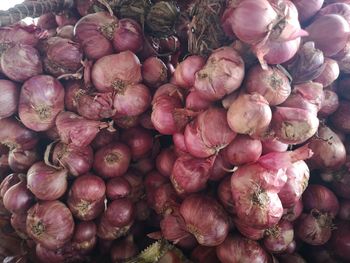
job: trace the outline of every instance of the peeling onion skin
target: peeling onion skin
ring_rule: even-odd
[[[18,105],[20,89],[17,83],[8,80],[2,79],[0,81],[1,98],[0,96],[0,119],[9,117],[17,112]]]

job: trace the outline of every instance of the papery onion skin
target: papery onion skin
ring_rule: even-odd
[[[119,227],[115,227],[112,225],[110,223],[107,219],[104,213],[99,220],[98,224],[97,235],[100,238],[104,240],[113,240],[117,239],[122,236],[123,236],[129,231],[130,227],[130,225],[121,228]]]
[[[312,184],[311,186],[310,184],[304,193],[303,196],[304,211],[313,211],[311,210],[316,209],[319,211],[323,213],[327,213],[333,216],[334,217],[338,214],[339,210],[339,203],[337,198],[333,192],[324,186]]]
[[[319,11],[315,17],[315,19],[316,19],[322,16],[330,14],[336,14],[342,16],[349,24],[350,20],[350,12],[349,1],[345,0],[339,0],[337,1],[333,1],[330,3],[326,5]]]
[[[147,58],[142,64],[142,74],[143,82],[148,86],[152,88],[156,88],[166,83],[168,79],[167,68],[163,61],[157,57],[152,56],[152,57]]]
[[[113,143],[103,147],[98,150],[95,154],[93,166],[94,170],[100,175],[104,177],[114,177],[123,175],[127,171],[131,158],[131,152],[128,146],[122,143]]]
[[[170,177],[174,164],[177,158],[173,148],[165,148],[167,149],[163,149],[159,154],[156,159],[156,165],[157,169],[163,176]]]
[[[79,97],[84,94],[87,93],[87,90],[83,89],[83,84],[81,81],[75,80],[70,80],[64,83],[65,90],[65,100],[64,104],[66,110],[74,112],[77,112],[77,106]]]
[[[106,195],[108,199],[115,200],[121,198],[127,197],[131,192],[131,186],[127,180],[123,177],[121,175],[120,177],[116,177],[111,179],[107,181],[106,186]]]
[[[56,29],[57,33],[57,36],[63,38],[73,40],[74,38],[74,26],[72,25],[65,25],[67,26],[59,27]]]
[[[88,58],[94,60],[98,59],[102,57],[113,53],[113,48],[111,40],[113,36],[113,32],[112,30],[115,26],[117,22],[117,19],[106,12],[99,12],[83,16],[76,24],[74,30],[74,35],[78,42],[83,46],[84,52]]]
[[[14,81],[19,82],[23,82],[34,76],[41,74],[43,70],[42,67],[42,63],[38,51],[34,47],[27,45],[16,45],[11,47],[4,52],[1,57],[1,71],[9,78]]]
[[[262,145],[262,154],[266,154],[272,152],[283,152],[287,151],[288,147],[288,144],[283,143],[274,138],[268,138],[261,141]]]
[[[272,106],[280,104],[285,101],[291,92],[291,87],[288,79],[286,75],[280,70],[276,67],[269,67],[264,71],[261,66],[257,65],[250,69],[246,77],[245,83],[245,87],[248,93],[252,93],[256,92],[262,95],[268,102]]]
[[[263,133],[268,127],[271,121],[272,113],[267,101],[262,95],[256,93],[252,94],[243,94],[238,97],[231,105],[227,113],[227,121],[231,129],[237,133],[251,135],[255,135]]]
[[[350,260],[349,247],[349,238],[350,230],[349,223],[346,221],[340,221],[336,222],[336,227],[332,234],[332,236],[330,242],[331,251],[337,256],[341,259],[346,261]]]
[[[264,246],[267,250],[268,251],[272,253],[279,253],[285,251],[290,243],[293,241],[294,235],[293,226],[290,222],[282,220],[277,224],[277,225],[265,231],[265,237],[263,241]]]
[[[9,152],[8,162],[10,167],[12,171],[17,172],[26,172],[33,164],[39,160],[39,154],[36,149],[29,150],[25,151],[19,149],[15,149]]]
[[[111,55],[105,56],[99,59],[94,65],[92,69],[92,81],[98,91],[103,92],[110,92],[124,90],[127,85],[140,83],[142,79],[141,70],[141,66],[140,62],[138,58],[135,54],[130,51],[125,51],[120,53]]]
[[[45,200],[49,201],[58,199],[64,194],[67,188],[68,183],[67,182],[67,172],[65,169],[59,170],[46,165],[44,162],[38,162],[33,164],[28,171],[27,176],[27,186],[30,190],[37,198],[41,200]]]
[[[200,95],[200,92],[193,90],[187,95],[186,100],[186,108],[195,111],[205,110],[207,109],[211,106],[212,102],[202,98]]]
[[[44,202],[38,203],[31,208],[28,212],[27,221],[27,231],[28,235],[45,248],[54,250],[60,248],[67,242],[71,239],[74,229],[74,223],[72,215],[68,208],[60,201],[46,201]]]
[[[176,66],[175,71],[173,75],[175,84],[181,87],[186,88],[192,88],[195,82],[195,75],[198,71],[202,69],[205,64],[205,60],[203,57],[195,55],[191,55],[193,56],[188,56],[186,59],[181,62]]]
[[[266,263],[270,262],[269,256],[260,245],[256,241],[250,240],[239,235],[235,234],[236,235],[230,235],[226,238],[224,242],[216,248],[217,255],[219,259],[222,263],[242,262],[261,263]]]
[[[335,113],[330,116],[330,120],[334,127],[338,130],[346,133],[350,133],[350,124],[349,120],[350,112],[350,102],[343,100],[342,99],[339,103],[339,106]]]
[[[17,84],[11,81],[3,79],[0,79],[0,89],[2,93],[2,94],[0,98],[0,119],[9,117],[15,113],[17,112],[17,110],[19,99],[19,92],[20,90]]]
[[[337,109],[339,106],[339,98],[336,92],[329,90],[324,90],[324,100],[322,104],[322,106],[319,112],[318,113],[320,117],[327,117],[334,113]]]
[[[231,214],[235,214],[235,210],[234,203],[232,197],[232,193],[230,184],[231,178],[231,176],[227,176],[221,181],[218,187],[218,193],[217,191],[218,198],[221,203],[224,207],[227,212]]]
[[[81,220],[88,221],[97,218],[104,208],[104,203],[106,188],[104,181],[99,177],[92,174],[87,174],[78,177],[74,182],[69,191],[67,203],[74,216],[75,217]]]
[[[330,85],[339,77],[340,71],[338,63],[334,60],[329,58],[325,58],[324,67],[324,69],[320,75],[315,79],[314,78],[314,82],[320,83],[324,86],[322,87],[326,87]]]
[[[259,240],[263,238],[265,234],[265,229],[260,229],[252,227],[246,224],[245,224],[244,220],[241,220],[237,218],[234,218],[234,222],[235,226],[239,232],[240,233],[245,237],[251,240]]]
[[[292,2],[294,3],[298,11],[300,21],[303,22],[307,21],[308,20],[314,16],[321,8],[323,4],[324,0],[293,0]]]
[[[25,213],[21,213],[23,214],[12,214],[11,217],[11,225],[15,230],[18,236],[23,239],[25,240],[29,238],[28,237],[26,229],[26,222],[27,214]]]
[[[126,198],[123,198],[115,200],[108,204],[106,211],[106,217],[110,224],[117,227],[123,227],[128,225],[131,224],[134,219],[135,215],[135,209],[134,205],[132,201]]]
[[[12,213],[26,213],[29,208],[33,205],[34,201],[34,197],[32,193],[27,189],[25,181],[21,181],[9,188],[5,193],[3,197],[3,201],[4,207]]]
[[[210,197],[197,195],[193,195],[186,198],[181,205],[179,210],[184,220],[187,227],[187,230],[195,236],[199,244],[207,246],[216,246],[222,243],[225,239],[228,234],[229,228],[229,219],[226,213],[223,209],[220,204]]]
[[[210,175],[209,180],[214,181],[219,181],[229,174],[232,165],[230,163],[227,159],[225,155],[224,151],[220,151],[216,156],[213,164],[210,170]]]
[[[139,52],[143,47],[143,35],[142,30],[139,24],[135,20],[128,18],[124,18],[119,20],[115,29],[114,30],[113,41],[113,45],[116,51],[119,52],[129,50],[135,53]]]
[[[119,140],[119,134],[118,130],[112,131],[107,130],[109,129],[102,129],[97,135],[93,141],[92,140],[91,147],[95,150],[97,150],[104,146],[105,146],[111,143]]]
[[[14,173],[10,174],[9,174],[4,178],[2,180],[0,186],[0,197],[3,198],[8,189],[19,182],[20,182],[20,178],[18,174]]]

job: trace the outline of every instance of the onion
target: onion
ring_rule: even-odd
[[[17,112],[18,103],[19,99],[19,88],[17,84],[11,81],[3,79],[0,79],[0,89],[2,93],[2,94],[0,98],[0,119],[9,117]]]
[[[191,88],[194,86],[195,82],[195,77],[196,73],[202,69],[205,64],[205,61],[203,57],[195,55],[190,55],[192,56],[189,56],[184,60],[176,66],[175,71],[173,75],[175,84],[181,87],[186,88]]]
[[[350,126],[348,120],[350,112],[350,102],[343,100],[342,99],[339,103],[339,106],[335,113],[330,116],[330,120],[331,122],[337,130],[347,133],[350,133]]]
[[[134,219],[135,215],[135,209],[133,204],[132,201],[126,198],[123,198],[115,200],[108,204],[106,212],[106,218],[109,222],[112,225],[116,227],[123,227],[128,225],[132,223]]]
[[[338,77],[340,73],[339,70],[339,66],[337,62],[338,61],[332,60],[334,59],[325,58],[324,65],[325,65],[323,70],[321,74],[315,79],[314,80],[315,82],[320,83],[325,87],[326,87],[332,84]]]
[[[106,195],[108,199],[114,200],[126,197],[131,194],[131,186],[127,180],[123,177],[116,177],[107,181],[106,186]]]
[[[87,90],[83,89],[83,84],[81,81],[75,80],[70,80],[65,83],[65,106],[66,110],[74,112],[77,112],[77,106],[80,95],[81,96],[87,93]]]
[[[153,56],[151,56],[144,61],[142,65],[142,74],[143,82],[148,86],[152,88],[157,88],[167,82],[168,78],[167,68],[163,61],[157,57]]]
[[[179,207],[179,199],[177,194],[173,187],[170,183],[165,183],[154,189],[154,192],[147,192],[147,199],[150,204],[153,198],[153,202],[149,206],[155,210],[157,214],[165,215]]]
[[[113,142],[114,141],[118,141],[119,139],[119,133],[117,130],[111,131],[107,129],[103,129],[97,134],[95,138],[92,142],[91,145],[94,150],[97,150],[104,146],[105,146]]]
[[[305,110],[301,109],[285,107],[277,107],[273,114],[271,124],[276,137],[281,142],[289,144],[299,144],[305,141],[310,138],[316,133],[318,128],[319,122],[318,118],[313,114]]]
[[[98,225],[97,236],[101,238],[99,239],[106,240],[113,240],[117,239],[122,236],[123,236],[129,231],[130,227],[130,225],[126,226],[122,228],[118,227],[114,227],[114,226],[110,224],[106,217],[106,214],[103,214],[100,219]]]
[[[323,4],[324,0],[294,0],[293,2],[295,5],[298,11],[300,21],[303,22],[307,21],[308,20],[314,16],[321,8]]]
[[[92,81],[98,91],[103,92],[108,92],[119,91],[123,92],[126,87],[131,84],[136,84],[142,81],[141,70],[141,65],[139,60],[135,54],[130,51],[125,51],[120,53],[111,55],[105,56],[98,60],[94,65],[92,69]]]
[[[184,99],[184,91],[174,84],[168,83],[159,87],[155,92],[153,96],[152,105],[156,102],[158,98],[163,96],[164,95],[172,97],[181,101],[182,103]]]
[[[24,151],[19,149],[15,149],[9,152],[8,161],[10,167],[12,171],[17,172],[26,172],[33,164],[39,160],[39,155],[36,149],[28,150]]]
[[[265,263],[270,262],[269,256],[259,244],[255,241],[250,240],[239,235],[235,234],[236,235],[230,235],[226,238],[224,242],[216,248],[217,255],[219,259],[222,263],[242,262],[259,263]]]
[[[349,90],[350,84],[350,78],[344,77],[339,79],[337,84],[336,91],[340,97],[346,99],[346,100],[350,100]]]
[[[8,189],[12,187],[14,185],[20,182],[20,178],[19,174],[14,173],[12,174],[8,174],[6,177],[5,176],[1,182],[0,187],[0,197],[3,198]]]
[[[322,245],[326,243],[330,239],[331,235],[332,227],[332,220],[330,214],[324,214],[320,212],[316,209],[314,209],[308,214],[302,214],[300,218],[299,218],[295,227],[295,232],[298,237],[303,241],[308,244],[313,245]]]
[[[119,117],[115,116],[114,117],[113,119],[115,124],[119,127],[123,129],[127,129],[131,128],[136,127],[139,125],[140,120],[139,116],[123,116]]]
[[[291,92],[291,87],[289,81],[287,77],[281,70],[276,67],[269,67],[265,70],[262,69],[260,65],[258,65],[251,68],[248,73],[246,78],[245,85],[246,90],[250,93],[258,93],[262,95],[267,101],[271,106],[280,104],[285,101]]]
[[[117,19],[106,12],[99,12],[97,13],[89,14],[81,18],[76,24],[74,30],[74,35],[78,42],[82,45],[85,55],[90,59],[94,60],[98,59],[102,57],[113,53],[113,47],[111,41],[113,37],[113,32],[115,27],[117,23]]]
[[[76,110],[79,115],[88,119],[95,120],[100,120],[113,117],[117,111],[113,107],[114,96],[111,92],[107,93],[97,93],[93,92],[89,93],[83,90],[78,90],[75,97],[76,106]]]
[[[254,94],[243,94],[238,97],[231,105],[228,111],[227,116],[227,121],[229,125],[232,130],[238,133],[250,135],[258,135],[264,132],[268,127],[270,123],[272,115],[271,110],[266,99],[261,95],[256,93]]]
[[[75,228],[74,233],[72,239],[72,247],[80,252],[84,252],[83,253],[91,251],[95,246],[96,244],[96,235],[97,229],[96,224],[92,221],[87,221],[85,222],[80,222],[75,225]]]
[[[167,149],[162,149],[162,150],[159,154],[156,159],[156,165],[157,169],[163,176],[170,177],[171,174],[173,169],[174,164],[177,158],[177,157],[173,149],[174,148],[165,148]]]
[[[62,142],[67,144],[71,143],[79,147],[83,147],[89,145],[93,140],[96,136],[100,129],[108,127],[108,124],[100,122],[101,121],[88,120],[72,112],[61,112],[56,119],[56,126]]]
[[[193,234],[196,238],[199,244],[206,246],[216,246],[222,243],[225,239],[228,234],[229,228],[229,219],[227,215],[224,211],[222,207],[213,198],[206,196],[197,195],[193,195],[186,198],[182,203],[180,207],[180,213],[184,220],[188,231]]]
[[[224,207],[227,212],[231,214],[235,214],[235,210],[234,203],[232,197],[232,193],[230,184],[231,178],[231,176],[226,176],[220,183],[218,187],[217,192],[218,198],[221,203]]]
[[[35,147],[38,141],[38,138],[36,133],[30,130],[25,127],[18,121],[14,119],[10,118],[6,118],[4,119],[0,119],[0,127],[2,127],[0,130],[0,142],[5,145],[11,149],[15,149],[29,150]]]
[[[235,165],[242,165],[248,163],[257,161],[261,155],[262,151],[262,145],[260,140],[254,139],[247,135],[238,135],[224,150],[224,154],[226,159],[228,160],[230,164]]]
[[[311,168],[323,169],[337,169],[344,165],[346,160],[346,151],[344,145],[336,133],[332,131],[329,127],[322,125],[318,128],[317,137],[311,138],[309,145],[312,150],[314,154],[309,161]]]
[[[143,37],[142,30],[139,24],[135,20],[127,18],[123,18],[118,21],[115,29],[114,30],[113,41],[113,45],[116,51],[119,52],[129,50],[135,53],[139,52],[143,47]]]
[[[327,117],[332,114],[336,111],[339,105],[339,99],[337,93],[333,92],[335,91],[328,90],[324,90],[324,99],[322,103],[322,107],[319,112],[318,114],[322,117]]]
[[[151,155],[150,157],[148,157],[142,158],[133,163],[132,164],[131,166],[142,174],[146,174],[151,171],[155,168],[155,162]]]
[[[3,197],[3,201],[4,207],[12,213],[16,213],[20,214],[22,213],[26,213],[29,208],[33,205],[34,201],[34,197],[32,193],[28,190],[26,186],[26,182],[22,179],[21,181],[11,186],[5,193]]]
[[[81,62],[83,57],[83,53],[79,44],[69,39],[57,37],[52,37],[47,40],[46,45],[46,49],[44,61],[44,68],[46,72],[56,77],[66,74],[71,74],[76,73],[81,66]]]
[[[122,143],[113,143],[103,147],[98,150],[95,154],[93,166],[94,170],[100,175],[104,177],[114,177],[123,175],[127,170],[130,162],[131,156],[131,152],[128,146]]]
[[[13,25],[12,26],[2,27],[0,31],[0,42],[6,45],[10,45],[14,43],[24,44],[34,46],[38,43],[39,39],[36,28],[32,25],[27,25],[23,23],[17,23]]]
[[[64,204],[59,201],[46,201],[44,202],[38,203],[31,208],[28,212],[27,220],[26,222],[28,235],[32,238],[38,243],[44,247],[48,249],[57,249],[61,247],[70,240],[73,234],[74,228],[74,223],[72,215],[68,208]]]
[[[1,60],[0,64],[1,70],[7,77],[14,81],[19,82],[23,82],[34,76],[38,75],[42,73],[42,63],[38,51],[34,47],[27,45],[15,45],[7,49],[1,56]]]
[[[15,230],[17,234],[20,238],[25,240],[29,238],[28,237],[26,229],[26,224],[27,214],[25,213],[21,213],[23,214],[12,214],[11,217],[11,225]]]
[[[216,248],[214,247],[207,247],[198,245],[193,251],[192,249],[191,258],[194,262],[211,263],[218,263],[220,262],[216,254]]]
[[[300,199],[308,184],[310,176],[310,172],[308,166],[303,160],[296,162],[289,166],[286,171],[287,178],[288,178],[286,183],[278,194],[284,208],[289,208],[294,206]]]
[[[55,30],[57,31],[57,36],[63,38],[71,40],[75,39],[74,38],[74,26],[72,25],[64,25],[66,26],[59,27]]]
[[[39,262],[43,263],[47,262],[56,263],[64,262],[66,260],[66,256],[62,250],[61,249],[57,250],[50,250],[44,247],[39,243],[40,244],[36,244],[35,251],[37,259],[38,257]]]
[[[335,256],[332,250],[331,252],[330,249],[325,246],[309,246],[308,249],[306,256],[308,257],[306,258],[313,261],[311,262],[320,263],[335,263],[340,262],[333,256]]]
[[[325,6],[319,11],[315,17],[316,19],[322,16],[330,14],[336,14],[342,16],[349,24],[350,20],[350,10],[349,3],[346,3],[346,1],[335,1],[338,3],[332,3]]]
[[[219,181],[223,178],[230,172],[232,167],[231,166],[230,162],[228,161],[224,152],[225,151],[220,151],[215,157],[215,159],[213,165],[210,170],[210,175],[209,180],[214,181]]]
[[[205,187],[210,175],[210,169],[212,166],[215,158],[211,157],[206,159],[192,157],[191,155],[183,155],[176,160],[174,164],[172,173],[170,178],[175,189],[179,194],[186,193],[194,193],[203,190]]]
[[[62,167],[68,170],[69,174],[74,176],[78,176],[87,173],[91,169],[93,162],[93,152],[91,146],[82,147],[78,147],[73,144],[65,144],[61,142],[55,145],[52,158],[54,165]]]
[[[337,222],[335,230],[334,229],[330,243],[331,251],[338,257],[343,260],[347,261],[350,260],[349,249],[349,236],[350,230],[349,223],[346,221],[340,221],[338,222]]]
[[[213,101],[221,99],[225,96],[239,88],[243,80],[244,74],[244,61],[237,52],[231,47],[223,47],[214,51],[209,57],[204,67],[196,73],[195,78],[194,86],[195,90],[199,91],[201,97],[208,100]]]
[[[57,15],[55,15],[55,19],[58,26],[73,25],[75,25],[78,20],[78,14],[75,9],[73,10],[66,10]]]
[[[144,194],[144,190],[143,179],[142,177],[137,171],[133,170],[129,170],[123,177],[128,181],[131,186],[131,193],[129,196],[129,198],[135,202],[135,201],[140,199]]]
[[[138,252],[138,248],[133,240],[133,237],[131,235],[127,236],[127,237],[117,241],[117,242],[113,244],[110,251],[111,255],[112,262],[120,262],[129,260],[136,256]]]
[[[262,154],[266,154],[272,152],[283,152],[287,151],[288,147],[288,144],[283,143],[274,138],[268,138],[261,141],[262,145]]]
[[[307,82],[316,78],[320,76],[325,69],[325,59],[322,51],[315,48],[315,42],[309,41],[303,44],[300,48],[298,52],[292,60],[291,62],[287,64],[287,68],[292,77],[293,84],[298,84]]]
[[[283,254],[278,256],[278,262],[285,263],[307,263],[307,261],[298,254],[297,253],[293,253],[291,254]]]
[[[342,16],[335,14],[326,14],[328,15],[323,15],[318,18],[311,24],[305,29],[309,34],[305,41],[311,40],[315,42],[316,48],[322,50],[325,56],[329,57],[335,55],[345,47],[347,40],[347,36],[350,31],[350,27],[346,20]],[[330,43],[334,43],[331,46]]]
[[[187,95],[186,100],[186,108],[195,111],[199,111],[208,109],[211,106],[212,102],[202,98],[201,96],[200,98],[200,92],[193,90]]]
[[[117,116],[133,116],[140,115],[148,109],[151,104],[151,95],[149,89],[145,85],[141,84],[137,84],[133,85],[129,85],[125,87],[120,86],[115,96],[113,105],[116,111]]]
[[[147,198],[149,205],[154,205],[154,194],[156,190],[157,189],[162,185],[168,183],[169,181],[166,177],[162,176],[158,171],[152,171],[145,176],[144,180],[144,184],[147,196]]]
[[[27,186],[30,191],[39,199],[48,201],[55,200],[61,197],[65,192],[67,188],[67,170],[63,169],[61,171],[46,165],[44,162],[38,162],[33,164],[28,171],[27,176]]]
[[[137,221],[143,221],[147,220],[150,216],[151,212],[151,210],[146,201],[144,200],[139,200],[135,205],[135,217]]]
[[[44,14],[39,17],[37,22],[37,26],[42,29],[52,29],[57,27],[58,26],[55,20],[55,15],[52,13],[46,13],[48,14]]]
[[[258,229],[250,226],[246,224],[245,223],[243,220],[240,220],[236,218],[234,218],[235,227],[236,227],[239,232],[240,233],[244,236],[252,240],[259,240],[263,238],[265,233],[265,230],[263,229]]]
[[[25,82],[21,90],[19,104],[19,116],[24,125],[29,128],[36,131],[46,131],[54,126],[56,117],[64,108],[64,87],[54,78],[47,75],[40,75],[32,78]]]
[[[177,155],[181,155],[185,153],[188,153],[184,138],[184,135],[181,133],[176,133],[172,136],[175,149],[174,147],[175,152]]]
[[[340,201],[340,207],[338,217],[342,220],[346,220],[350,221],[350,200],[347,200],[345,199]]]
[[[104,209],[104,203],[106,188],[104,181],[99,177],[92,174],[87,174],[78,177],[74,182],[71,187],[69,191],[67,202],[69,208],[74,216],[75,217],[81,220],[88,221],[97,218],[101,214]]]
[[[230,128],[227,123],[226,118],[226,110],[218,108],[212,107],[207,110],[199,114],[196,119],[187,125],[184,134],[186,147],[189,153],[198,158],[206,158],[216,153],[227,146],[235,137],[237,135]]]
[[[292,222],[296,220],[302,214],[303,208],[303,204],[301,199],[295,203],[294,206],[290,207],[291,208],[284,209],[283,216],[282,218],[285,220]]]
[[[281,220],[277,225],[271,228],[270,228],[265,231],[265,236],[263,240],[264,247],[270,252],[273,253],[279,253],[285,251],[293,240],[294,236],[293,225],[289,222],[285,220]]]
[[[335,195],[332,191],[325,187],[321,185],[316,185],[312,184],[314,185],[309,185],[305,192],[303,196],[304,211],[309,211],[315,209],[322,213],[326,213],[331,215],[334,217],[338,214],[339,208],[339,203],[336,196]]]

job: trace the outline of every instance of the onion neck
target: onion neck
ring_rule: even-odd
[[[115,29],[117,25],[117,22],[113,22],[108,24],[102,25],[99,29],[99,30],[102,34],[105,37],[110,40],[113,40],[113,37]]]
[[[33,233],[37,236],[41,236],[40,235],[45,232],[45,228],[44,224],[40,221],[36,222],[32,227],[32,229]]]

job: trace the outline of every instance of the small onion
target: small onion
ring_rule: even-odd
[[[308,20],[314,16],[321,8],[324,1],[325,0],[294,0],[293,2],[295,5],[297,9],[299,14],[299,18],[301,22],[304,22]]]
[[[17,110],[19,99],[19,88],[17,84],[11,81],[2,79],[0,81],[1,98],[0,96],[0,119],[9,117],[17,112]]]
[[[123,198],[129,196],[131,192],[131,186],[127,180],[123,177],[122,176],[118,177],[112,178],[106,182],[106,195],[108,199],[115,200],[121,198]]]
[[[142,76],[144,83],[148,86],[152,88],[157,88],[162,85],[166,83],[168,79],[167,68],[163,61],[156,57],[153,56],[148,58],[143,62],[142,67]]]
[[[143,46],[143,37],[142,30],[139,24],[135,20],[128,18],[123,18],[118,21],[116,27],[114,28],[113,43],[114,48],[118,52],[129,50],[135,53],[139,52]]]
[[[97,236],[103,240],[114,240],[125,235],[129,230],[130,229],[130,225],[123,227],[122,228],[113,226],[107,219],[106,216],[106,214],[103,214],[100,219],[98,223]]]
[[[162,150],[159,154],[156,159],[156,165],[157,169],[163,176],[170,177],[174,164],[177,158],[177,157],[173,149],[171,148],[165,148],[167,149],[162,149]]]
[[[133,240],[132,236],[131,235],[119,240],[113,244],[110,251],[111,255],[112,262],[120,262],[125,261],[131,259],[136,256],[138,252],[138,248]]]
[[[39,155],[36,149],[28,150],[24,151],[19,149],[15,149],[9,152],[8,161],[10,167],[12,171],[17,172],[26,172],[33,164],[39,160]]]
[[[340,207],[338,216],[341,220],[345,220],[350,221],[350,200],[347,200],[345,199],[340,201]]]
[[[28,239],[28,237],[26,229],[26,224],[27,214],[25,213],[21,213],[23,214],[12,214],[11,217],[11,225],[15,230],[18,235],[23,239]]]
[[[86,221],[84,222],[80,222],[75,225],[74,233],[71,241],[72,243],[72,247],[80,252],[81,252],[85,253],[90,251],[95,247],[97,239],[96,236],[97,229],[96,224],[92,221]]]
[[[349,121],[350,111],[350,102],[343,100],[342,99],[339,103],[339,106],[335,113],[331,115],[330,120],[331,122],[337,130],[347,133],[350,133],[350,125]]]
[[[26,222],[28,235],[35,241],[44,247],[52,250],[57,249],[63,247],[65,243],[69,241],[73,235],[74,227],[74,223],[72,215],[68,208],[60,201],[46,201],[35,204],[28,212],[27,220]]]
[[[297,201],[295,205],[287,209],[284,209],[283,216],[282,218],[285,220],[292,222],[296,220],[302,214],[303,208],[303,204],[301,199],[298,201]]]
[[[57,36],[63,38],[73,40],[74,38],[74,26],[72,25],[64,25],[66,26],[59,27],[56,29],[57,33]]]
[[[336,226],[337,226],[332,235],[332,237],[330,243],[331,251],[337,256],[345,261],[349,261],[350,260],[349,247],[349,238],[350,230],[349,223],[346,221],[339,221],[341,222],[337,222]]]
[[[249,226],[250,225],[245,224],[244,220],[239,220],[238,218],[234,218],[235,227],[236,227],[239,232],[240,233],[251,240],[259,240],[263,238],[265,234],[265,230]]]
[[[220,151],[215,157],[215,159],[213,165],[210,170],[210,175],[209,180],[215,181],[219,181],[225,177],[231,170],[232,166],[229,161],[228,161],[224,152],[225,151]]]
[[[328,90],[324,90],[324,99],[322,103],[322,106],[319,112],[318,111],[319,116],[323,117],[327,117],[332,114],[336,111],[339,105],[339,99],[338,95],[334,91]]]
[[[326,87],[332,84],[338,77],[340,73],[339,66],[337,62],[337,61],[334,60],[329,58],[325,58],[324,64],[324,68],[321,74],[315,79],[314,78],[314,82],[320,83],[325,87]]]
[[[8,189],[19,182],[20,182],[20,178],[19,174],[14,173],[6,176],[2,181],[0,185],[0,197],[3,198]]]
[[[200,95],[200,92],[193,90],[187,95],[186,100],[186,108],[195,111],[205,110],[207,109],[211,106],[212,102],[202,98]]]
[[[20,214],[22,213],[26,213],[29,208],[33,205],[34,201],[34,197],[32,193],[28,190],[26,186],[26,182],[22,180],[22,181],[19,182],[10,187],[5,193],[3,197],[3,201],[4,207],[12,213],[16,213]]]
[[[98,150],[98,149],[111,143],[119,140],[119,133],[117,130],[111,131],[107,129],[103,129],[97,134],[95,138],[92,142],[91,145],[94,150]]]
[[[122,198],[113,201],[107,205],[106,214],[106,218],[109,222],[112,225],[116,227],[123,227],[128,225],[132,223],[134,219],[135,215],[135,209],[134,205],[132,201],[126,198]]]
[[[192,88],[195,82],[195,75],[198,71],[202,69],[205,64],[205,61],[203,57],[195,55],[191,55],[193,56],[189,56],[184,60],[176,66],[174,74],[174,80],[175,84],[181,87],[186,88]]]
[[[288,144],[283,143],[274,138],[268,138],[261,141],[262,145],[262,154],[266,154],[272,152],[283,152],[287,151],[288,147]]]
[[[231,176],[227,176],[221,181],[218,187],[218,193],[217,191],[218,198],[221,203],[224,207],[227,212],[231,214],[235,214],[235,210],[234,203],[232,198],[231,185],[230,187]]]
[[[264,247],[270,252],[273,253],[279,253],[284,251],[287,250],[289,244],[293,241],[294,235],[293,226],[290,222],[283,220],[281,220],[277,225],[265,231],[265,236],[263,240]]]

